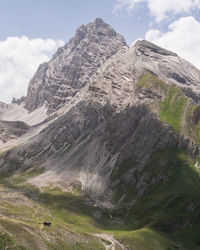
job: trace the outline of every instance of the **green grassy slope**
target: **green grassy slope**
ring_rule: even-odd
[[[156,230],[146,222],[140,225],[135,226],[135,220],[130,211],[127,216],[130,216],[131,219],[125,218],[120,213],[121,224],[117,223],[108,215],[113,213],[112,211],[105,211],[100,218],[95,219],[93,215],[94,211],[94,207],[90,207],[85,201],[86,197],[82,194],[78,192],[73,194],[72,193],[64,192],[57,187],[50,187],[39,190],[35,187],[26,183],[24,178],[17,176],[12,177],[5,176],[0,179],[1,184],[0,191],[7,190],[11,195],[12,199],[5,198],[0,201],[0,239],[2,242],[2,249],[8,247],[12,244],[12,249],[101,249],[105,249],[103,245],[103,241],[93,236],[94,233],[104,233],[113,235],[120,242],[129,249],[155,249],[168,249],[172,245],[176,245],[169,235]],[[45,221],[53,222],[51,227],[44,227],[41,223]],[[26,197],[25,201],[19,199],[22,197]],[[112,218],[116,217],[114,213]],[[151,244],[148,243],[151,238]],[[19,191],[19,195],[15,194]]]
[[[4,246],[9,247],[9,243],[13,245],[11,249],[23,249],[104,249],[102,243],[95,237],[92,234],[99,231],[95,227],[95,223],[90,214],[89,208],[84,202],[84,197],[79,193],[72,194],[67,192],[64,192],[57,188],[48,187],[41,191],[35,187],[26,183],[24,178],[17,176],[13,177],[5,176],[0,179],[1,184],[0,189],[1,198],[0,205],[0,236],[2,247]],[[47,228],[41,224],[45,221],[50,221],[53,225]],[[7,240],[7,234],[9,234],[9,240]]]
[[[180,132],[181,128],[181,119],[186,106],[187,98],[185,97],[180,89],[174,86],[171,86],[164,101],[160,103],[160,117],[161,121],[167,122],[173,129],[179,132]]]

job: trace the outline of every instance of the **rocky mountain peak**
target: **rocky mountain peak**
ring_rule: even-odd
[[[11,106],[0,102],[0,189],[1,193],[0,220],[0,250],[7,231],[13,238],[13,242],[19,238],[19,243],[27,244],[24,249],[46,249],[51,246],[58,249],[108,249],[112,248],[125,249],[183,249],[187,250],[200,249],[200,212],[200,184],[199,180],[200,166],[200,71],[176,54],[144,40],[136,42],[129,50],[123,38],[101,19],[97,18],[94,22],[79,27],[75,35],[66,45],[59,49],[51,60],[41,65],[30,83],[26,99],[13,99]],[[123,234],[118,233],[118,238],[123,244],[117,245],[115,240],[105,245],[108,238],[95,241],[96,234],[92,234],[92,230],[104,233],[107,227],[113,230],[123,229]],[[48,218],[58,224],[45,231],[38,227],[33,226],[33,220],[42,224],[41,218]],[[50,112],[62,108],[48,117],[44,103]],[[16,230],[9,230],[13,225],[20,233],[14,234]],[[82,214],[84,219],[83,229],[80,226]],[[26,111],[21,103],[26,103],[27,109],[31,112]],[[28,240],[22,239],[27,234]],[[44,246],[47,238],[49,244]],[[23,215],[21,211],[29,211]],[[66,237],[58,237],[64,233]],[[154,239],[149,242],[151,235]],[[74,226],[69,229],[72,222]]]
[[[118,35],[114,29],[108,24],[103,21],[104,20],[100,18],[96,18],[94,22],[92,23],[92,27],[93,31],[96,31],[98,35],[105,35],[112,36],[116,36]],[[125,40],[124,41],[126,44]]]
[[[98,17],[94,22],[79,27],[76,32],[74,37],[67,43],[63,47],[58,49],[58,50],[50,61],[39,66],[38,70],[30,82],[26,99],[25,106],[30,112],[41,106],[45,103],[50,112],[58,109],[71,99],[79,90],[86,86],[86,85],[104,62],[118,52],[123,52],[127,50],[127,46],[125,40],[122,36],[115,32],[113,28]]]
[[[192,89],[193,91],[199,94],[200,92],[200,88],[199,84],[200,78],[200,74],[199,70],[190,63],[180,57],[175,53],[160,47],[148,41],[144,40],[138,40],[131,48],[129,53],[131,54],[134,59],[136,71],[140,74],[146,70],[151,72],[158,77],[166,82],[170,82],[175,84],[179,86],[179,87],[188,88]]]
[[[175,54],[175,53],[168,50],[162,48],[146,40],[138,40],[134,45],[134,46],[136,49],[144,54],[148,51],[152,51],[150,52],[160,54],[162,55],[167,56],[177,56],[177,54]]]
[[[102,18],[96,18],[94,22],[95,25],[98,26],[103,26],[101,25],[105,26],[103,25],[109,25],[105,23]]]

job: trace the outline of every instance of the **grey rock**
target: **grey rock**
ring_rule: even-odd
[[[78,28],[74,37],[63,47],[58,49],[58,50],[50,61],[39,66],[38,70],[33,78],[30,82],[27,95],[25,106],[30,112],[41,106],[45,103],[47,106],[50,112],[54,111],[61,107],[64,103],[68,102],[81,89],[87,84],[95,73],[104,62],[115,54],[126,50],[127,46],[123,37],[115,32],[112,28],[101,19],[97,18],[94,22],[87,25],[83,25]]]
[[[15,137],[19,137],[26,133],[30,130],[30,125],[29,127],[26,123],[19,121],[14,122],[4,121],[0,120],[0,141],[4,142],[4,143],[10,140],[10,139],[14,139]]]
[[[143,71],[144,69],[148,70],[158,77],[166,82],[170,82],[174,83],[178,86],[184,88],[184,87],[192,89],[199,96],[200,92],[200,88],[199,84],[200,80],[200,71],[191,64],[174,53],[163,49],[147,41],[143,40],[137,42],[132,48],[132,53],[136,55],[135,62],[135,66],[138,71]]]
[[[14,97],[13,96],[12,104],[18,104],[19,105],[25,102],[26,101],[26,97],[24,96],[20,97],[22,98],[17,98],[17,99]]]
[[[192,157],[196,157],[200,150],[192,138],[176,132],[167,124],[159,121],[159,104],[164,95],[162,90],[138,90],[137,83],[144,71],[150,72],[159,79],[170,85],[174,84],[180,87],[198,102],[198,95],[200,91],[200,72],[193,66],[173,53],[163,49],[146,41],[139,41],[129,49],[126,45],[124,39],[100,19],[96,19],[94,23],[82,26],[77,30],[76,34],[64,47],[59,49],[50,62],[41,65],[30,83],[26,100],[26,107],[30,112],[45,104],[50,112],[54,112],[55,118],[38,134],[22,145],[12,150],[2,158],[2,169],[9,168],[9,162],[16,158],[20,160],[19,168],[39,165],[44,168],[45,172],[31,181],[38,186],[59,183],[64,183],[65,188],[72,186],[72,180],[85,191],[100,205],[110,207],[110,201],[115,188],[122,183],[124,188],[128,185],[135,188],[136,198],[142,196],[161,183],[168,181],[168,172],[164,169],[165,163],[151,175],[145,169],[152,155],[162,149],[174,147],[186,150]],[[129,170],[125,169],[113,182],[112,179],[123,162],[128,159],[132,159],[135,163]],[[198,122],[198,111],[194,118],[194,122]],[[63,107],[63,114],[55,111]]]

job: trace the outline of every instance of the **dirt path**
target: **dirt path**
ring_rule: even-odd
[[[94,234],[94,236],[95,236],[102,240],[103,242],[103,244],[106,250],[115,250],[116,248],[119,249],[123,250],[127,250],[128,249],[124,246],[111,235],[105,234]]]

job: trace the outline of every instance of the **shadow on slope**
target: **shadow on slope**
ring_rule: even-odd
[[[194,160],[183,151],[196,152],[195,150],[188,150],[189,144],[188,140],[180,139],[178,133],[173,131],[170,127],[158,120],[155,114],[151,113],[149,109],[144,106],[130,107],[119,113],[114,113],[111,107],[107,108],[95,103],[81,103],[68,113],[57,120],[38,136],[33,142],[8,152],[3,157],[3,168],[10,172],[11,181],[3,182],[10,188],[17,189],[29,198],[51,210],[56,222],[57,218],[65,223],[73,224],[78,230],[87,232],[106,231],[114,233],[123,243],[142,246],[141,235],[146,236],[145,246],[148,250],[148,238],[152,233],[159,242],[165,239],[170,241],[184,242],[186,249],[198,249],[199,245],[198,235],[200,222],[198,217],[199,211],[200,184],[198,173],[192,167]],[[49,154],[53,158],[58,156],[59,152],[63,145],[70,146],[77,138],[90,135],[94,138],[99,138],[106,143],[106,147],[110,155],[119,154],[118,162],[111,176],[104,176],[104,178],[111,178],[110,187],[117,197],[114,202],[117,208],[113,210],[100,210],[84,201],[87,196],[66,193],[60,190],[50,189],[42,192],[36,187],[25,184],[24,180],[16,182],[11,175],[18,173],[22,175],[27,168],[32,167],[39,163],[42,164]],[[56,153],[50,149],[38,156],[38,150],[43,150],[45,146],[50,144],[55,149]],[[154,183],[147,183],[161,174],[167,175],[166,181],[162,179]],[[27,151],[31,155],[29,165],[25,166],[23,160],[26,160]],[[149,185],[146,191],[140,194],[140,189],[144,183]],[[140,181],[146,174],[148,178],[145,183]],[[124,194],[127,198],[119,202]],[[40,147],[36,146],[35,141],[40,143]],[[145,230],[137,234],[136,230]],[[69,166],[66,162],[66,171]],[[94,156],[99,159],[101,155]],[[84,158],[80,160],[84,163]],[[178,146],[181,150],[177,150]]]

